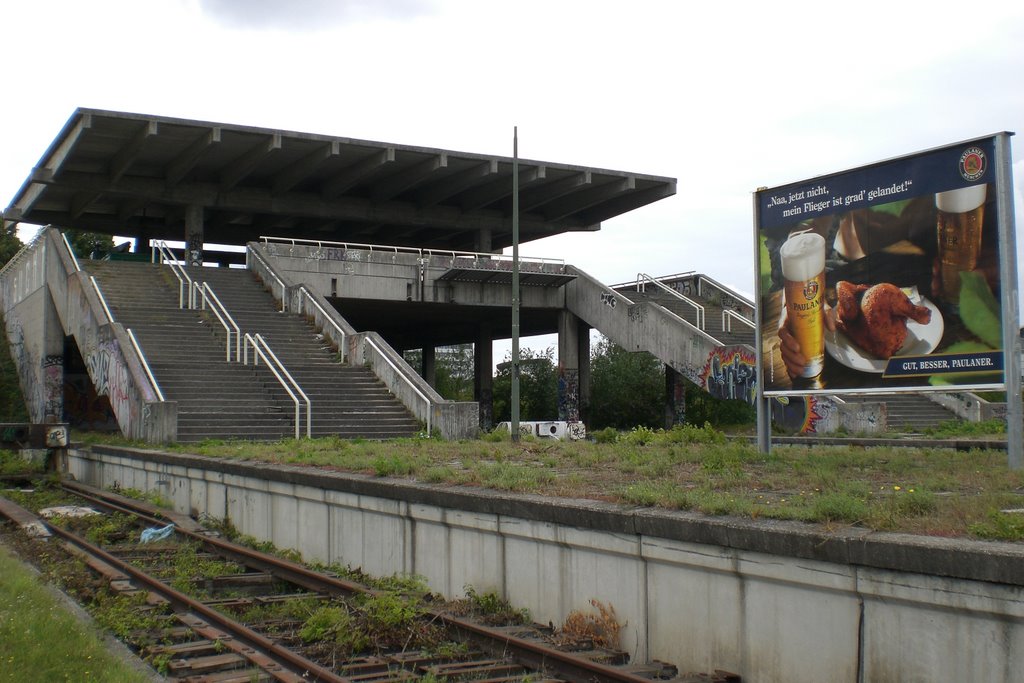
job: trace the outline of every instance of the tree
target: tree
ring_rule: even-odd
[[[108,253],[113,249],[113,237],[109,235],[70,229],[63,231],[77,257],[86,259],[91,258],[94,253],[98,256]]]
[[[474,389],[474,350],[472,344],[457,344],[459,345],[437,347],[435,351],[435,389],[445,399],[457,401],[472,401]],[[423,356],[421,348],[403,352],[404,360],[423,374]]]
[[[657,428],[664,427],[665,403],[665,366],[654,356],[645,352],[628,352],[603,337],[591,350],[591,391],[588,429],[595,430],[610,427],[628,429],[638,426]],[[756,409],[741,400],[719,400],[697,385],[687,381],[685,392],[685,423],[700,425],[709,423],[717,427],[751,423],[756,420]]]
[[[14,257],[23,246],[22,242],[17,235],[17,224],[13,224],[9,226],[0,217],[0,267],[6,264],[10,259]]]
[[[550,347],[543,352],[536,352],[528,348],[520,350],[520,418],[527,421],[556,420],[558,415],[557,400],[557,375],[554,359],[554,349]],[[493,413],[495,422],[511,420],[511,353],[505,355],[505,361],[499,365],[493,383]]]
[[[591,351],[591,390],[587,429],[594,430],[610,427],[628,429],[638,426],[657,428],[664,426],[664,400],[665,390],[664,365],[651,354],[644,352],[630,352],[602,337]]]

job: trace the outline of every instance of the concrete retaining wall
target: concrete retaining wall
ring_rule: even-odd
[[[637,660],[654,658],[675,663],[682,670],[730,669],[752,682],[1016,681],[1024,640],[1024,546],[841,530],[826,534],[809,525],[718,518],[652,509],[629,509],[602,503],[505,494],[462,487],[442,487],[294,467],[278,467],[98,446],[91,451],[72,450],[70,472],[80,480],[101,487],[119,486],[159,492],[173,501],[177,511],[228,518],[242,532],[301,552],[304,558],[350,565],[377,575],[408,573],[424,575],[433,591],[458,596],[468,587],[497,591],[517,606],[528,608],[536,621],[560,623],[571,609],[587,609],[591,597],[612,605],[625,626],[623,644]]]

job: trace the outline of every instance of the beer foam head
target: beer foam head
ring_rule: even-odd
[[[941,211],[948,213],[964,213],[977,208],[984,203],[986,196],[986,185],[982,183],[950,191],[937,193],[935,197],[936,207]]]
[[[824,270],[825,262],[825,241],[823,237],[815,233],[802,233],[791,236],[782,246],[780,252],[783,277],[791,281],[807,281],[817,276]]]

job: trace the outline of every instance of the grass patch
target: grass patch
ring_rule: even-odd
[[[946,536],[1024,540],[1024,529],[996,515],[1001,509],[1024,508],[1024,472],[1008,470],[1006,451],[980,448],[966,453],[947,448],[774,445],[770,454],[762,454],[746,440],[732,440],[709,426],[686,425],[669,430],[636,429],[629,432],[601,430],[594,441],[562,442],[527,437],[513,443],[506,432],[496,432],[481,439],[453,442],[413,439],[382,442],[350,441],[333,438],[265,443],[223,441],[171,446],[171,450],[259,462],[284,463],[448,485],[474,485],[498,490],[685,510],[715,515],[792,520]]]
[[[63,607],[38,581],[37,577],[4,549],[0,547],[0,633],[0,679],[30,683],[49,683],[53,681],[105,681],[130,683],[150,680],[109,653],[97,630],[82,623]]]

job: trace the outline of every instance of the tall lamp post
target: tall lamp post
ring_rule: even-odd
[[[513,442],[519,442],[520,402],[519,398],[520,360],[519,339],[520,331],[519,312],[520,300],[519,275],[519,258],[518,254],[519,240],[519,193],[518,148],[517,125],[514,129],[513,141],[512,192],[512,246],[513,250],[512,277],[512,354],[511,399],[511,438]]]

